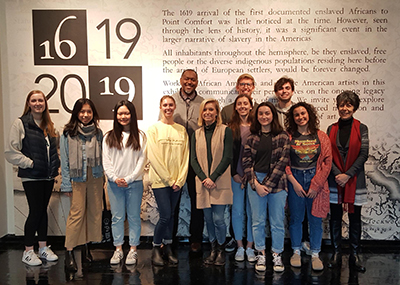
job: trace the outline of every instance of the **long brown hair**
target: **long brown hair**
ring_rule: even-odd
[[[45,104],[45,109],[42,114],[42,119],[41,123],[39,127],[43,130],[45,136],[49,135],[51,137],[56,137],[57,135],[54,127],[54,123],[52,121],[50,117],[50,113],[49,113],[47,100],[43,92],[39,90],[33,90],[28,93],[24,109],[22,116],[26,115],[31,112],[31,108],[29,106],[29,102],[32,95],[36,94],[40,94],[43,96]]]
[[[139,151],[141,148],[139,134],[140,133],[145,137],[143,132],[139,130],[137,120],[137,116],[135,106],[130,101],[126,100],[121,100],[123,101],[118,102],[114,108],[114,114],[113,129],[108,132],[106,139],[106,144],[111,148],[115,147],[119,150],[123,149],[122,148],[122,138],[123,126],[118,122],[117,117],[117,112],[120,107],[126,106],[130,112],[131,116],[130,121],[130,132],[126,147],[132,147],[135,151]]]
[[[258,110],[262,107],[266,106],[266,107],[270,108],[271,111],[273,115],[273,118],[271,124],[271,132],[273,135],[277,135],[283,131],[283,129],[279,122],[278,115],[275,107],[272,103],[267,101],[268,102],[263,102],[260,104],[258,106],[255,113],[252,124],[251,125],[250,130],[252,134],[258,134],[261,130],[261,125],[259,121],[258,120]]]
[[[240,131],[241,119],[239,114],[237,110],[236,109],[236,105],[238,100],[243,97],[247,98],[251,107],[249,111],[249,113],[247,121],[251,124],[251,123],[253,119],[253,114],[252,110],[253,106],[253,102],[249,96],[245,94],[242,94],[237,96],[234,102],[233,107],[233,111],[231,119],[228,125],[231,129],[233,134],[234,139],[237,139],[241,136]]]
[[[89,123],[93,122],[95,126],[96,130],[96,134],[98,132],[99,128],[99,116],[94,104],[90,99],[84,98],[80,98],[75,102],[69,122],[65,125],[63,133],[66,135],[70,135],[70,137],[74,137],[74,136],[78,135],[78,126],[80,122],[78,117],[80,112],[85,104],[89,105],[92,111],[93,117],[91,122]]]

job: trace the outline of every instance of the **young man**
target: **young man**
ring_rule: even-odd
[[[252,97],[252,94],[255,88],[255,81],[253,77],[249,74],[243,74],[238,77],[236,85],[236,89],[238,93],[238,95],[244,94],[249,96],[249,97],[253,99],[253,110],[257,109],[258,104],[256,103]],[[221,112],[222,120],[223,124],[228,124],[231,118],[234,108],[234,102],[224,107]]]

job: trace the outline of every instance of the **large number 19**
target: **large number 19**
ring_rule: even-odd
[[[128,50],[124,57],[124,59],[128,59],[137,43],[140,37],[141,33],[141,28],[139,24],[136,20],[129,18],[125,18],[121,20],[117,23],[116,30],[116,34],[119,40],[125,43],[131,43],[131,45]],[[100,23],[97,27],[98,31],[99,30],[105,25],[106,47],[106,59],[110,59],[110,19],[106,19]],[[132,38],[124,38],[121,33],[121,28],[124,23],[132,23],[136,28],[136,35]]]

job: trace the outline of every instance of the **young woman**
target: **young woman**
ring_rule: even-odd
[[[231,120],[229,124],[233,134],[233,158],[231,170],[232,180],[233,201],[232,208],[232,222],[233,230],[238,247],[235,256],[235,261],[243,261],[245,258],[245,253],[249,262],[254,262],[256,259],[253,248],[252,222],[250,205],[247,196],[247,184],[242,189],[242,182],[244,178],[244,174],[242,162],[244,147],[250,134],[250,127],[253,116],[251,111],[253,107],[252,99],[247,95],[243,94],[237,96],[234,103],[234,109]],[[243,240],[243,223],[245,212],[247,217],[247,223],[246,232],[247,242],[246,247],[244,247]]]
[[[204,261],[206,264],[225,265],[225,251],[224,246],[227,229],[224,217],[226,206],[232,203],[232,197],[230,169],[230,165],[232,161],[232,131],[226,126],[222,124],[219,105],[218,101],[214,99],[206,99],[201,103],[198,124],[201,127],[192,135],[191,146],[191,164],[196,174],[197,208],[203,210],[209,237],[212,247],[210,255]]]
[[[246,178],[243,185],[248,181],[248,198],[250,203],[252,215],[252,225],[255,248],[260,253],[257,257],[257,263],[255,267],[257,271],[266,271],[265,252],[265,225],[267,217],[266,208],[268,211],[268,217],[271,228],[273,262],[274,264],[273,269],[277,272],[282,272],[284,268],[281,257],[284,245],[284,237],[285,231],[284,226],[285,208],[287,193],[287,183],[285,171],[289,158],[289,138],[287,134],[279,123],[277,112],[273,104],[269,102],[263,102],[256,109],[256,117],[250,127],[251,134],[248,138],[244,151],[243,158],[243,165]]]
[[[75,102],[69,122],[66,124],[60,140],[61,170],[62,178],[61,191],[71,198],[71,204],[66,227],[66,232],[65,245],[66,249],[65,262],[65,269],[72,271],[76,271],[77,267],[73,251],[76,246],[85,244],[85,248],[83,261],[91,262],[92,260],[88,245],[89,242],[100,242],[102,238],[101,225],[103,186],[102,145],[103,134],[98,125],[99,117],[93,102],[89,99],[83,98]]]
[[[342,212],[343,204],[348,211],[350,224],[349,229],[349,236],[351,249],[350,253],[349,264],[357,270],[363,272],[366,270],[359,258],[358,254],[360,245],[361,231],[361,211],[362,205],[367,203],[367,192],[364,165],[368,158],[369,145],[368,130],[367,126],[352,117],[360,105],[360,99],[358,95],[351,91],[345,91],[337,96],[336,101],[340,120],[329,127],[327,133],[331,141],[332,147],[333,160],[332,169],[328,180],[330,189],[330,229],[332,245],[334,246],[334,253],[330,261],[329,267],[340,266],[342,257],[341,246]]]
[[[152,259],[152,263],[158,267],[164,265],[161,249],[161,245],[164,244],[163,250],[170,264],[177,264],[178,260],[171,247],[174,222],[174,212],[183,186],[185,182],[188,170],[189,152],[187,130],[182,126],[174,122],[173,117],[176,106],[175,100],[170,96],[163,96],[160,101],[160,107],[161,117],[160,121],[153,125],[148,130],[148,156],[150,163],[149,179],[153,190],[158,207],[160,217],[155,228],[154,233]]]
[[[332,162],[331,145],[329,138],[325,133],[319,130],[319,120],[315,108],[311,105],[304,102],[300,102],[292,105],[287,114],[286,123],[286,129],[289,134],[290,140],[290,165],[286,167],[286,172],[289,183],[288,186],[288,200],[290,212],[290,224],[289,228],[290,232],[292,247],[294,253],[290,260],[290,264],[294,267],[301,267],[301,257],[300,253],[302,234],[302,225],[304,217],[306,211],[310,230],[310,243],[312,255],[312,266],[313,270],[323,270],[324,266],[319,257],[323,232],[322,227],[322,218],[326,217],[329,210],[329,188],[327,179],[330,172]]]
[[[116,264],[120,263],[124,256],[122,249],[124,241],[124,223],[126,214],[129,222],[129,239],[130,249],[125,260],[125,264],[132,265],[137,263],[137,247],[140,243],[141,225],[141,220],[140,216],[143,191],[142,175],[147,160],[145,151],[146,145],[146,138],[144,134],[138,127],[136,110],[133,104],[127,100],[122,100],[115,105],[114,110],[114,116],[113,129],[105,135],[103,143],[103,162],[104,168],[108,181],[108,192],[112,216],[112,226],[113,242],[116,249],[110,261],[110,264]]]
[[[32,90],[27,96],[23,113],[21,117],[15,120],[11,128],[9,136],[9,142],[5,151],[5,155],[8,162],[18,166],[18,177],[21,177],[29,208],[29,214],[24,227],[24,236],[25,250],[23,254],[22,261],[28,265],[34,266],[43,264],[34,251],[35,235],[37,232],[39,244],[39,257],[48,261],[54,261],[58,260],[58,256],[47,245],[47,233],[48,223],[47,208],[51,195],[54,183],[54,179],[58,174],[58,170],[60,163],[57,151],[56,132],[53,123],[50,118],[47,101],[42,91],[36,90]]]

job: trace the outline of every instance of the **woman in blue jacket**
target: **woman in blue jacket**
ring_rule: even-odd
[[[71,199],[71,205],[66,227],[66,233],[65,246],[67,250],[65,257],[65,269],[72,271],[76,271],[77,267],[74,256],[73,250],[76,246],[84,244],[85,248],[83,259],[84,262],[92,262],[92,257],[89,250],[88,243],[93,242],[100,242],[102,238],[102,234],[101,227],[103,187],[102,146],[102,141],[103,135],[101,130],[98,125],[99,117],[93,102],[90,99],[82,98],[75,102],[70,120],[65,126],[60,142],[61,166],[62,180],[61,191],[66,193]]]

